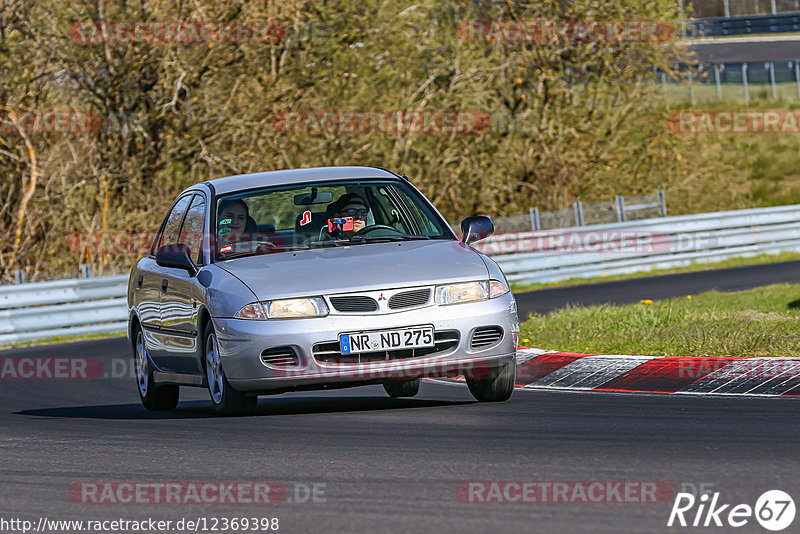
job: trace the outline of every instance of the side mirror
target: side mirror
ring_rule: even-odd
[[[462,237],[462,242],[468,244],[486,238],[493,234],[494,228],[492,221],[488,216],[471,216],[463,219],[461,223]]]
[[[190,247],[185,244],[174,244],[170,245],[165,245],[159,248],[156,253],[156,262],[159,266],[171,268],[177,268],[185,270],[192,276],[197,275],[197,269],[191,258],[191,254]]]

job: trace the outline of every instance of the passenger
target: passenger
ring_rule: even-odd
[[[249,210],[247,205],[242,199],[231,199],[221,201],[218,210],[218,233],[219,239],[222,243],[233,244],[240,240],[243,237],[249,216]]]
[[[218,210],[218,249],[221,254],[226,255],[234,253],[268,253],[276,251],[282,244],[281,240],[273,233],[263,233],[259,232],[256,222],[250,217],[247,203],[240,199],[221,200]]]
[[[341,232],[341,238],[349,238],[366,227],[367,217],[370,211],[367,203],[362,197],[354,193],[345,193],[338,200],[328,206],[327,213],[329,219],[336,218],[353,217],[354,226],[352,231],[345,231]]]

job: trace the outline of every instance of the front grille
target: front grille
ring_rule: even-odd
[[[277,347],[269,349],[265,349],[261,354],[261,359],[262,363],[271,367],[295,367],[299,365],[299,361],[295,352],[291,347],[286,346],[284,347]]]
[[[470,343],[470,349],[475,350],[489,347],[498,343],[503,338],[503,329],[498,326],[492,326],[488,327],[484,327],[478,328],[473,332]]]
[[[354,364],[412,358],[439,354],[452,350],[459,344],[459,331],[443,331],[434,333],[434,347],[429,347],[413,349],[404,349],[388,351],[383,351],[344,355],[340,351],[339,341],[334,341],[315,344],[312,349],[314,357],[318,362],[338,364]]]
[[[364,296],[342,296],[340,297],[330,297],[331,303],[336,310],[340,312],[373,312],[378,310],[378,304],[376,300],[370,297]]]
[[[388,300],[388,307],[391,309],[400,309],[423,305],[429,301],[431,291],[428,287],[423,289],[420,289],[402,292],[394,295]]]

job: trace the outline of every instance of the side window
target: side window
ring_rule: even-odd
[[[187,212],[180,234],[178,242],[189,246],[192,255],[196,264],[202,263],[202,248],[205,213],[205,202],[203,196],[199,195],[195,195]]]
[[[378,189],[378,195],[374,195],[375,201],[379,204],[384,216],[387,220],[382,223],[396,228],[406,233],[415,233],[409,225],[403,212],[398,205],[400,201],[394,188],[383,186]]]
[[[179,200],[167,216],[163,231],[157,242],[155,250],[165,245],[178,243],[179,230],[185,213],[186,213],[189,202],[192,197],[191,195],[186,195]]]
[[[436,233],[442,233],[441,229],[434,226],[433,221],[435,220],[433,213],[423,213],[421,204],[412,200],[405,191],[398,191],[399,196],[403,199],[407,208],[414,219],[417,226],[421,226],[420,233],[427,235],[432,235]]]

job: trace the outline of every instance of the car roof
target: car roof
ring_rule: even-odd
[[[284,185],[342,179],[381,178],[397,179],[398,175],[384,169],[376,167],[346,166],[323,167],[282,170],[248,174],[225,177],[210,180],[203,183],[214,187],[216,194],[224,194],[248,189],[278,185]],[[188,189],[196,189],[195,185]]]

